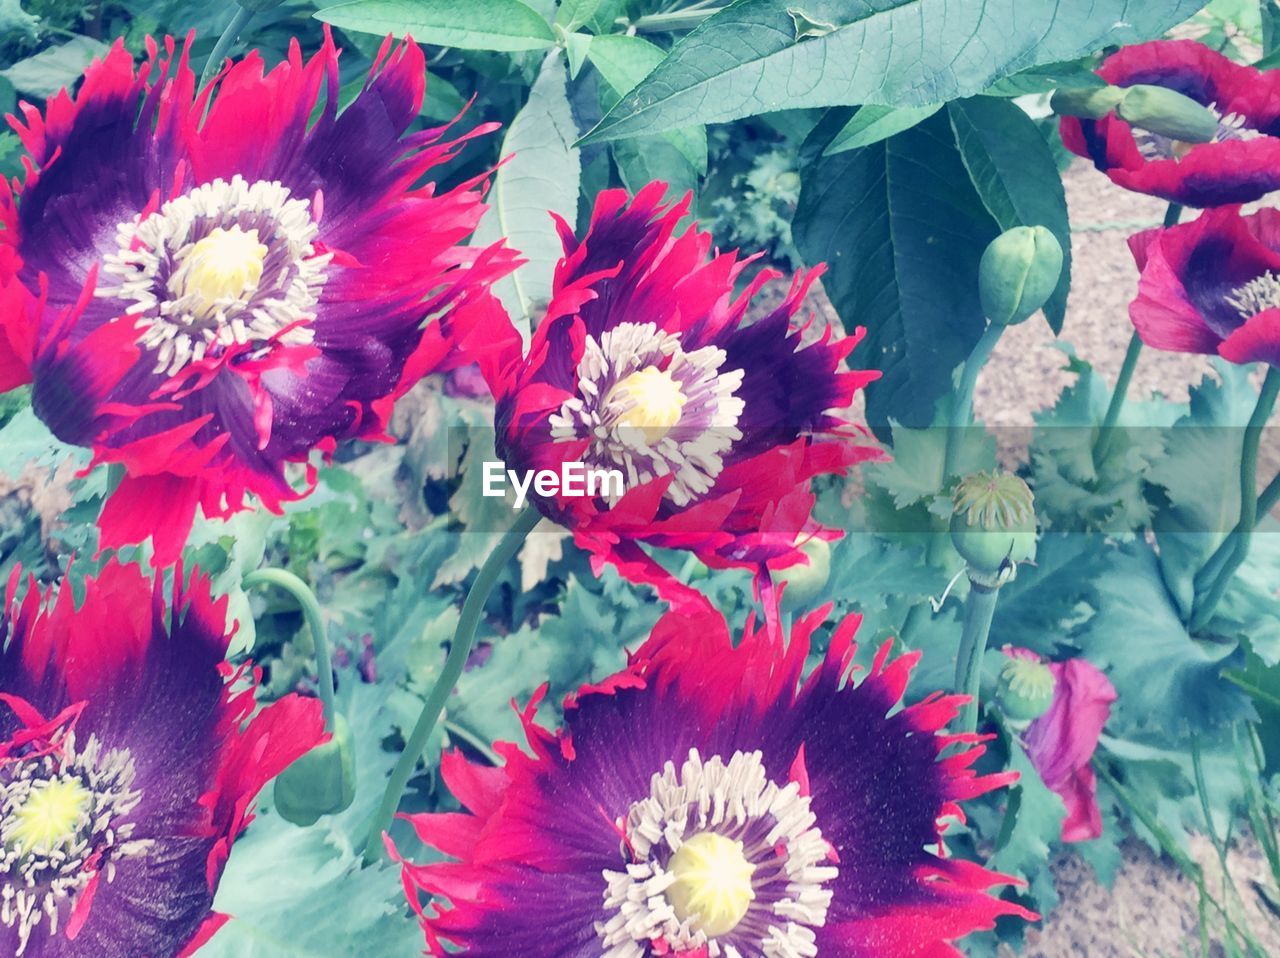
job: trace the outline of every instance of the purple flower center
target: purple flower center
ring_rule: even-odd
[[[0,767],[0,923],[17,930],[19,958],[25,953],[35,932],[42,927],[49,936],[56,936],[96,873],[113,882],[118,861],[147,852],[150,842],[131,839],[134,824],[122,820],[139,804],[141,793],[133,789],[135,766],[127,750],[104,750],[93,736],[80,751],[71,732],[53,754],[18,759]]]
[[[743,380],[743,370],[720,371],[727,358],[723,350],[712,345],[685,352],[678,335],[659,331],[654,323],[621,323],[599,337],[588,336],[577,370],[578,394],[564,403],[550,419],[552,438],[558,441],[589,439],[589,446],[582,459],[589,468],[623,470],[627,488],[668,475],[673,477],[665,495],[681,507],[709,491],[723,468],[723,456],[742,435],[737,424],[745,403],[735,395]]]
[[[677,952],[705,948],[710,958],[761,958],[774,955],[817,956],[815,928],[823,927],[832,897],[830,885],[839,872],[806,797],[794,781],[781,785],[769,779],[759,752],[735,752],[727,762],[718,755],[705,760],[693,749],[678,772],[672,761],[652,777],[650,795],[632,804],[624,824],[627,841],[622,871],[605,871],[604,907],[610,918],[596,925],[605,958],[645,958],[653,942],[661,941]]]
[[[314,243],[318,230],[309,200],[291,197],[289,189],[276,181],[247,182],[237,174],[230,182],[217,179],[171,200],[147,217],[122,223],[117,228],[118,250],[105,258],[96,296],[127,301],[126,314],[138,317],[139,344],[154,354],[156,372],[173,375],[191,363],[245,344],[264,350],[273,343],[306,344],[314,339],[309,324],[324,284],[331,254],[316,255]]]

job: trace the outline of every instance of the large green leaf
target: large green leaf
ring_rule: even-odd
[[[418,42],[473,50],[516,51],[546,48],[554,44],[555,36],[545,19],[520,0],[468,0],[464,4],[452,0],[356,0],[317,11],[315,17],[342,29],[379,35],[411,36]]]
[[[1022,109],[1007,100],[988,97],[976,97],[951,103],[948,112],[963,161],[987,209],[1004,231],[1019,226],[1044,226],[1056,236],[1065,254],[1059,283],[1043,310],[1054,332],[1061,332],[1071,280],[1071,237],[1064,190],[1053,153],[1034,122]]]
[[[952,389],[952,372],[969,354],[985,327],[977,286],[978,258],[999,230],[973,186],[959,154],[947,116],[940,112],[913,128],[867,148],[822,158],[802,171],[803,185],[793,227],[797,248],[809,263],[825,262],[830,266],[823,285],[847,327],[866,326],[869,336],[853,357],[858,365],[879,368],[885,375],[868,388],[868,418],[879,430],[892,419],[914,429],[931,425],[936,401]]]
[[[62,89],[73,85],[93,59],[102,56],[108,49],[106,44],[86,36],[74,36],[66,42],[43,50],[0,71],[0,76],[6,79],[18,91],[33,97],[50,97]]]
[[[598,140],[634,136],[695,123],[721,122],[777,110],[871,103],[917,106],[976,94],[997,79],[1030,66],[1074,58],[1110,44],[1128,43],[1157,36],[1199,9],[1202,0],[987,0],[981,3],[950,0],[737,0],[692,31],[648,78],[601,121],[587,138]]]
[[[508,128],[502,149],[503,163],[497,171],[488,199],[489,207],[476,232],[475,243],[488,244],[502,238],[521,253],[526,263],[495,285],[495,291],[514,320],[525,329],[549,300],[554,268],[563,251],[551,213],[558,214],[571,224],[576,223],[581,169],[580,153],[573,145],[576,129],[566,94],[565,67],[557,51],[548,55],[523,107]]]

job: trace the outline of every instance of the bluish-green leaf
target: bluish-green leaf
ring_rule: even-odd
[[[466,0],[465,4],[451,0],[355,0],[316,11],[317,18],[345,30],[381,35],[410,36],[421,43],[475,50],[517,51],[547,48],[554,44],[555,36],[545,19],[520,0]]]
[[[15,89],[32,97],[46,98],[75,83],[93,59],[102,56],[108,49],[107,45],[97,40],[84,36],[76,36],[66,42],[46,49],[1,71],[0,75],[9,81]]]
[[[869,104],[860,108],[826,148],[823,154],[828,156],[847,151],[872,145],[915,126],[941,109],[941,103],[918,106],[895,107],[875,104]]]
[[[525,264],[495,285],[495,291],[514,320],[526,329],[549,300],[554,267],[563,252],[551,213],[558,214],[571,224],[576,222],[581,168],[579,152],[573,145],[577,132],[566,96],[565,67],[557,51],[547,57],[523,107],[508,128],[502,147],[503,164],[497,171],[488,199],[489,207],[476,232],[475,243],[486,245],[503,237],[524,256]]]
[[[937,400],[952,389],[951,373],[968,355],[986,326],[978,296],[978,262],[984,248],[1000,231],[980,199],[961,160],[946,115],[938,113],[909,130],[873,146],[823,158],[802,171],[803,186],[793,226],[796,245],[807,262],[829,264],[822,283],[847,327],[866,326],[869,335],[853,356],[858,366],[880,369],[884,376],[868,388],[868,419],[879,429],[892,419],[914,429],[931,425]]]
[[[988,97],[976,97],[948,104],[948,113],[964,163],[986,208],[1004,231],[1020,226],[1043,226],[1053,233],[1065,254],[1059,283],[1043,310],[1055,334],[1062,330],[1071,278],[1071,235],[1063,186],[1051,148],[1033,121],[1021,108],[1006,100]]]
[[[736,0],[682,39],[660,67],[601,121],[588,137],[591,141],[632,136],[698,123],[721,122],[781,109],[876,103],[898,106],[921,105],[976,94],[1001,77],[1037,64],[1072,59],[1105,46],[1153,38],[1192,14],[1202,5],[1200,0],[987,0],[983,3],[948,0]],[[798,30],[800,20],[835,28],[821,31]]]

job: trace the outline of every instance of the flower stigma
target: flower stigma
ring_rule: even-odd
[[[706,831],[695,835],[682,845],[672,858],[668,867],[675,880],[665,893],[680,921],[689,921],[692,928],[710,937],[726,935],[739,925],[748,912],[755,895],[751,882],[756,868],[746,857],[742,843],[712,831]]]

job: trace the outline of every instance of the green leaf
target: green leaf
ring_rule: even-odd
[[[52,434],[28,405],[16,411],[0,431],[0,475],[14,481],[29,467],[51,467],[69,457],[74,457],[80,464],[88,461],[88,455],[86,450],[63,443]]]
[[[642,38],[618,34],[592,37],[587,56],[617,97],[626,96],[664,57],[664,50]],[[708,152],[707,137],[704,126],[694,126],[665,132],[662,137],[679,151],[688,162],[692,174],[698,178],[707,173]],[[637,150],[623,151],[623,158],[632,157],[659,141],[653,137],[644,137],[637,143]]]
[[[1009,799],[996,849],[989,863],[994,870],[1029,877],[1043,867],[1060,839],[1062,824],[1066,811],[1062,799],[1047,787],[1019,742],[1008,737],[1005,741],[1010,753],[1008,769],[1018,773],[1018,781],[1009,787]]]
[[[977,94],[1001,77],[1038,64],[1073,59],[1106,46],[1153,38],[1193,14],[1201,5],[1200,0],[1167,0],[1139,3],[1128,0],[989,0],[983,3],[958,3],[942,0],[736,0],[682,39],[659,68],[602,120],[586,139],[594,141],[641,135],[696,123],[722,122],[783,109],[874,103],[898,106],[916,106]],[[800,28],[801,22],[824,25],[817,31]]]
[[[555,36],[547,22],[521,0],[467,0],[466,4],[451,0],[355,0],[317,11],[313,16],[341,29],[384,36],[390,34],[400,37],[410,35],[420,43],[474,50],[485,50],[509,52],[547,48],[555,44]]]
[[[0,75],[9,81],[15,89],[30,96],[46,98],[75,83],[93,59],[102,55],[108,50],[107,45],[97,40],[82,36],[77,36],[65,43],[48,48],[1,71]]]
[[[1039,538],[1034,564],[1021,566],[1016,578],[1001,588],[1000,599],[990,633],[989,646],[995,648],[1010,645],[1027,648],[1047,656],[1054,656],[1068,637],[1067,630],[1073,623],[1090,614],[1085,602],[1092,594],[1091,583],[1107,569],[1107,557],[1098,536],[1065,533],[1048,533]]]
[[[574,31],[591,22],[601,4],[601,0],[561,0],[556,15],[555,23],[568,31]]]
[[[1190,730],[1200,731],[1246,717],[1249,706],[1243,693],[1220,677],[1224,667],[1238,667],[1243,658],[1235,642],[1214,642],[1194,640],[1188,633],[1164,583],[1155,553],[1145,541],[1137,540],[1109,552],[1107,565],[1094,582],[1096,614],[1071,634],[1072,641],[1080,647],[1084,656],[1106,671],[1119,694],[1108,727],[1114,735],[1130,737],[1145,730],[1166,738]]]
[[[969,354],[986,325],[979,302],[977,277],[979,257],[999,231],[975,190],[960,157],[946,115],[938,113],[909,130],[869,147],[822,158],[802,171],[803,187],[792,227],[797,247],[807,263],[827,262],[823,285],[847,327],[864,326],[870,331],[854,357],[859,366],[881,369],[883,376],[868,388],[867,419],[879,430],[892,418],[913,429],[931,424],[937,400],[952,389],[952,372]],[[820,125],[813,137],[822,136],[834,117]]]
[[[1052,151],[1031,117],[1010,101],[987,97],[977,97],[948,104],[948,113],[962,159],[988,211],[1004,231],[1020,226],[1042,226],[1052,232],[1063,248],[1064,258],[1059,283],[1043,310],[1054,333],[1061,332],[1071,280],[1071,237],[1064,190]]]
[[[824,151],[824,155],[829,156],[849,150],[872,145],[915,126],[941,109],[941,103],[919,106],[899,107],[871,104],[861,107],[840,131]]]
[[[1049,93],[1059,89],[1082,90],[1099,88],[1107,84],[1092,70],[1092,64],[1088,60],[1046,64],[1031,68],[997,81],[982,92],[990,96],[1017,97],[1032,94]]]
[[[556,213],[572,225],[577,219],[581,164],[579,152],[573,145],[576,129],[566,94],[565,68],[557,50],[547,56],[525,104],[509,126],[501,151],[504,162],[496,172],[488,200],[489,208],[476,231],[474,242],[484,246],[503,238],[527,260],[517,271],[495,284],[495,291],[512,317],[526,331],[549,300],[554,266],[564,252],[551,213]]]
[[[33,38],[37,32],[38,18],[28,13],[22,9],[20,0],[0,0],[0,37],[21,33]]]

